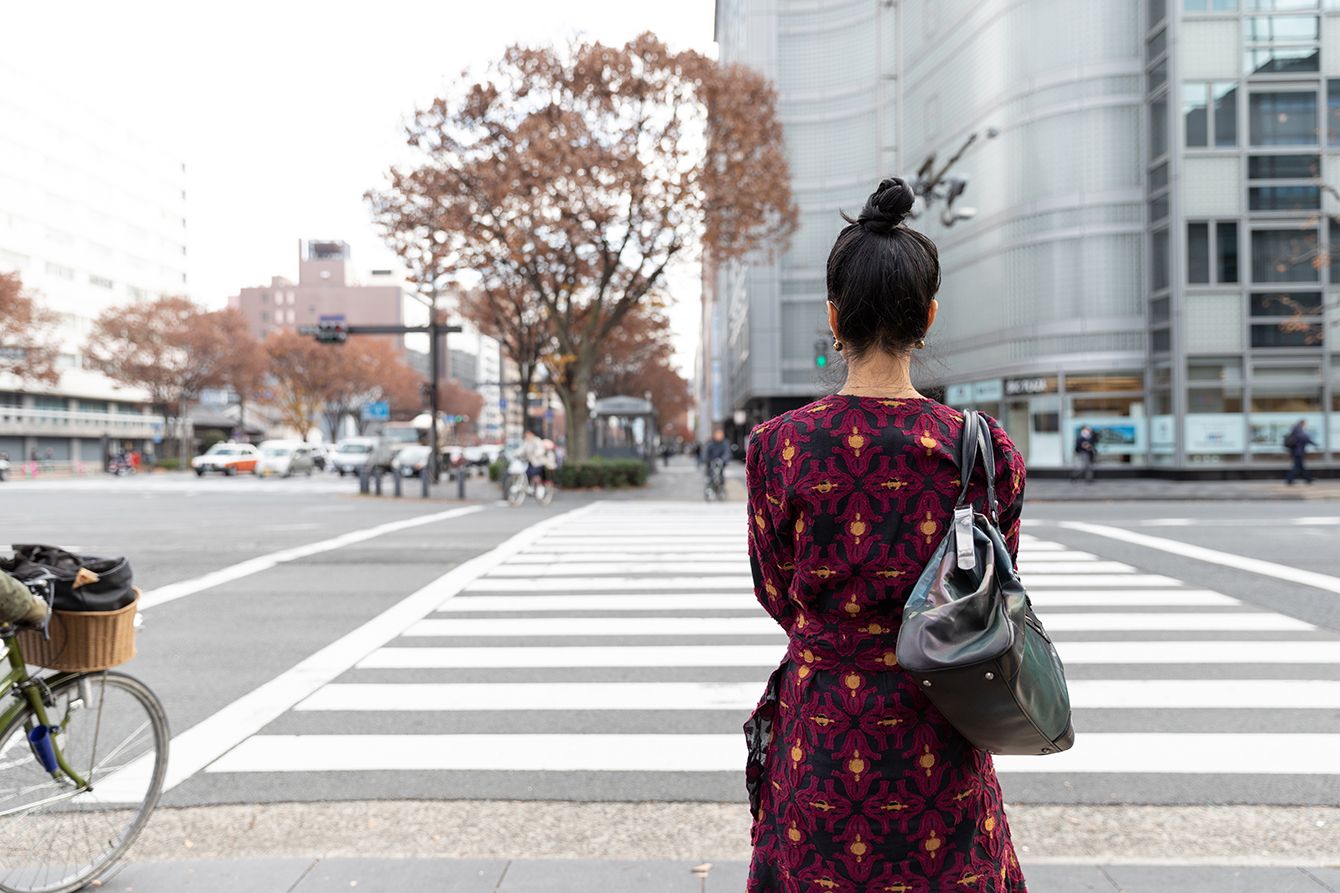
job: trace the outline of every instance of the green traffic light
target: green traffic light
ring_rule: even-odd
[[[828,360],[827,355],[820,354],[815,357],[815,364],[817,368],[822,368],[826,367]]]

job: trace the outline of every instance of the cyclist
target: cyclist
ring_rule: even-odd
[[[705,467],[709,485],[720,499],[724,491],[724,470],[730,458],[730,444],[726,441],[724,430],[718,427],[713,432],[712,440],[708,442],[704,451]]]
[[[557,467],[556,454],[553,442],[539,437],[533,430],[527,429],[518,455],[527,463],[527,480],[533,488],[548,480],[548,473]]]

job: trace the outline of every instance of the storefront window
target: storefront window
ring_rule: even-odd
[[[1067,375],[1065,381],[1065,387],[1068,393],[1121,392],[1142,392],[1144,385],[1143,375],[1139,373],[1088,375]]]

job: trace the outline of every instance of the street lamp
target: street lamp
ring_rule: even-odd
[[[942,201],[944,205],[939,221],[948,228],[958,221],[971,219],[977,215],[977,208],[955,205],[968,186],[969,178],[961,175],[950,175],[950,170],[979,138],[993,139],[1000,134],[996,127],[988,127],[984,131],[971,133],[959,148],[937,172],[935,166],[936,156],[933,152],[925,158],[915,174],[906,178],[915,195],[920,197],[924,210],[929,211],[935,202]],[[921,215],[915,207],[908,215],[915,219]]]

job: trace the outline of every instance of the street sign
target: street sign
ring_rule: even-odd
[[[501,411],[506,411],[508,407],[508,402],[507,397],[503,396],[499,398],[499,407]]]
[[[548,421],[553,421],[555,414],[553,408],[548,408],[545,412],[545,419]]]
[[[361,414],[362,419],[369,421],[385,421],[389,420],[389,403],[385,401],[377,401],[362,405]]]
[[[346,321],[346,316],[343,314],[321,314],[318,318],[319,325],[333,325],[344,324]]]

